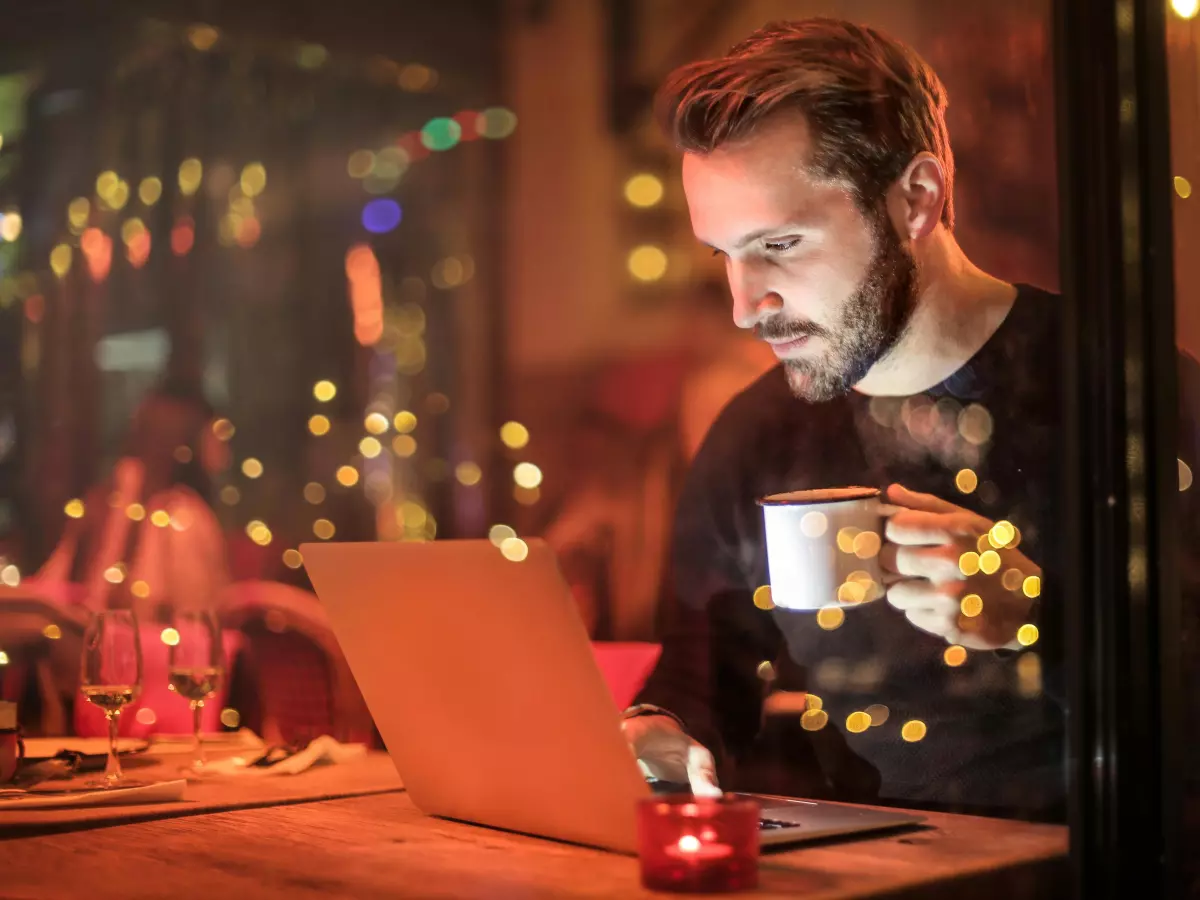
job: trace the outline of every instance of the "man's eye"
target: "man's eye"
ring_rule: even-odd
[[[764,242],[764,246],[767,251],[775,253],[785,252],[793,249],[801,243],[801,238],[790,238],[785,240],[775,241],[768,241]]]
[[[717,257],[724,255],[723,251],[719,249],[713,248],[712,251],[712,256]]]

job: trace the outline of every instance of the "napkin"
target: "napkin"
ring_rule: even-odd
[[[70,807],[119,806],[178,801],[182,799],[187,782],[183,779],[126,787],[104,788],[95,790],[23,791],[0,791],[0,816],[8,809],[44,809]]]
[[[324,735],[311,741],[303,750],[284,756],[277,761],[271,761],[277,750],[269,750],[265,753],[256,755],[241,755],[223,760],[209,762],[204,765],[202,772],[206,775],[246,775],[259,776],[299,774],[318,764],[338,764],[359,758],[367,753],[366,744],[358,743],[342,744],[330,736]]]

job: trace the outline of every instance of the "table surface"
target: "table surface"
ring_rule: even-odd
[[[220,804],[162,811],[173,817],[111,824],[82,823],[66,833],[0,833],[0,898],[174,898],[253,897],[268,900],[340,897],[368,898],[653,897],[639,887],[637,862],[634,858],[424,816],[415,809],[381,753],[358,761],[289,777],[237,782],[241,808],[231,809],[233,784]],[[1064,827],[927,813],[927,829],[824,843],[764,854],[758,897],[844,898],[918,896],[1031,898],[1063,895],[1068,834]],[[358,796],[317,800],[338,792],[337,782],[354,786]],[[262,791],[288,793],[288,798],[274,801]]]

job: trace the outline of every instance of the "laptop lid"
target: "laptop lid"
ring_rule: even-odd
[[[359,687],[414,804],[426,813],[628,852],[635,851],[635,803],[650,794],[620,730],[620,715],[594,659],[587,635],[551,550],[541,540],[529,539],[526,559],[511,562],[489,541],[306,544],[301,547],[305,565]]]

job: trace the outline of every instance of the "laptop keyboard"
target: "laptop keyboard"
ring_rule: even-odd
[[[782,828],[793,828],[802,827],[797,824],[792,822],[787,822],[771,819],[764,818],[759,820],[759,831],[775,830]]]

